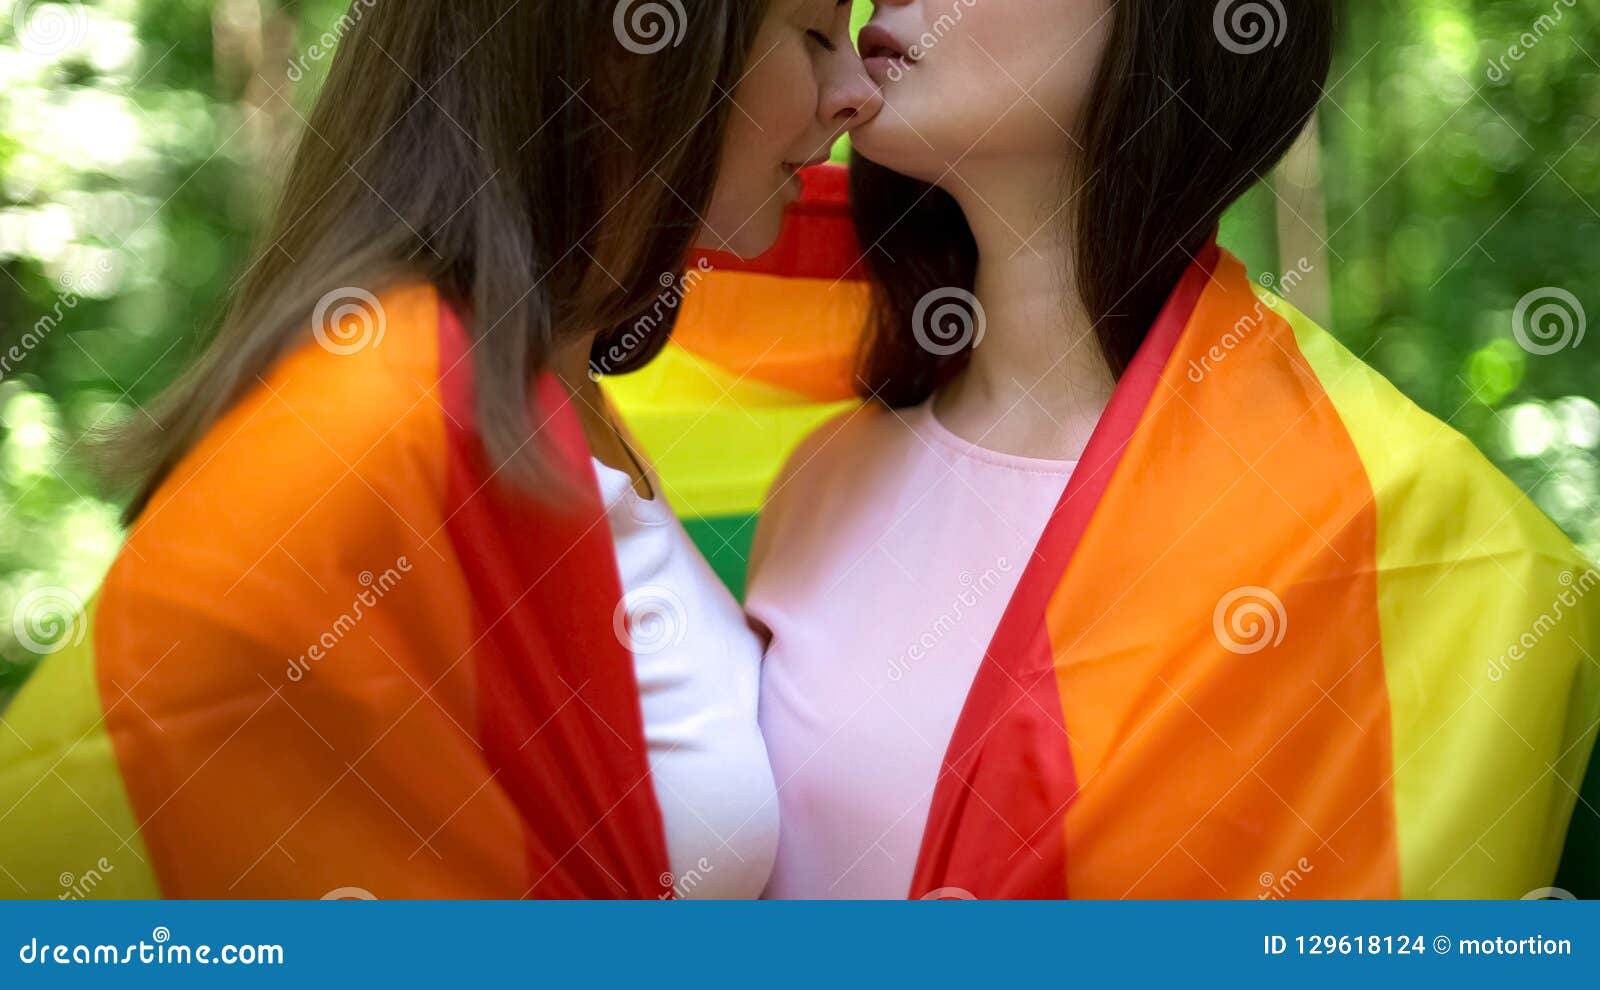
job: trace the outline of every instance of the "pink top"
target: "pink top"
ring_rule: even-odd
[[[870,406],[827,424],[800,447],[775,485],[761,519],[752,560],[747,611],[771,636],[762,674],[758,715],[778,783],[781,826],[776,864],[764,896],[780,898],[905,898],[908,894],[935,783],[974,675],[1049,516],[1077,463],[1010,456],[971,445],[947,431],[926,406],[892,412]]]

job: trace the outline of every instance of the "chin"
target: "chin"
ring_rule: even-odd
[[[884,125],[877,124],[884,118],[881,114],[878,119],[852,132],[851,138],[853,151],[872,163],[921,181],[930,182],[939,177],[944,169],[943,161],[935,161],[927,147],[910,127],[902,121],[896,120]]]

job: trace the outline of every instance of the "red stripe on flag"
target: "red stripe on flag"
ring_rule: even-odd
[[[1134,432],[1143,417],[1166,364],[1195,309],[1221,254],[1213,239],[1184,274],[1117,387],[1057,505],[978,670],[950,743],[932,802],[910,894],[921,898],[954,888],[981,898],[1043,899],[1068,897],[1063,817],[1078,788],[1045,618],[1045,608],[1061,581]]]
[[[610,535],[582,428],[565,391],[551,375],[541,377],[533,405],[536,438],[553,467],[579,483],[560,509],[510,491],[495,481],[476,428],[472,365],[465,332],[451,308],[440,305],[440,365],[450,435],[446,528],[468,582],[481,632],[471,651],[478,675],[479,737],[497,785],[511,798],[524,822],[531,898],[655,898],[671,891],[664,832],[649,767],[632,656],[614,630],[613,616],[622,596]]]

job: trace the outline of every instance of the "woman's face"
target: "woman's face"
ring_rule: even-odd
[[[734,105],[723,148],[718,180],[699,241],[701,247],[730,251],[746,258],[761,254],[779,239],[785,207],[800,195],[799,167],[827,160],[833,143],[847,130],[877,115],[880,99],[877,85],[869,78],[849,36],[851,0],[771,0],[744,75],[733,95]]]
[[[936,185],[966,162],[1005,157],[1044,156],[1058,162],[1079,148],[1085,105],[1112,25],[1111,0],[877,0],[871,21],[858,39],[869,73],[883,88],[883,111],[853,134],[853,146],[873,162]]]

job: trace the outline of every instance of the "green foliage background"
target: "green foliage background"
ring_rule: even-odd
[[[134,415],[194,354],[235,282],[324,63],[305,54],[347,5],[333,0],[113,0],[62,4],[11,0],[0,20],[0,697],[23,676],[34,658],[18,645],[10,619],[24,597],[58,590],[87,599],[120,543],[117,512],[75,457],[86,430]],[[1600,330],[1552,355],[1530,353],[1513,335],[1513,310],[1532,291],[1559,287],[1579,299],[1583,318],[1600,316],[1600,6],[1585,0],[1410,0],[1347,5],[1339,59],[1320,118],[1320,177],[1289,174],[1253,192],[1228,218],[1223,237],[1260,272],[1283,271],[1288,252],[1279,235],[1285,215],[1303,217],[1331,284],[1330,328],[1425,407],[1469,435],[1593,556],[1599,554]],[[41,30],[59,21],[66,45],[41,46]],[[292,80],[291,59],[307,67],[304,80]]]

